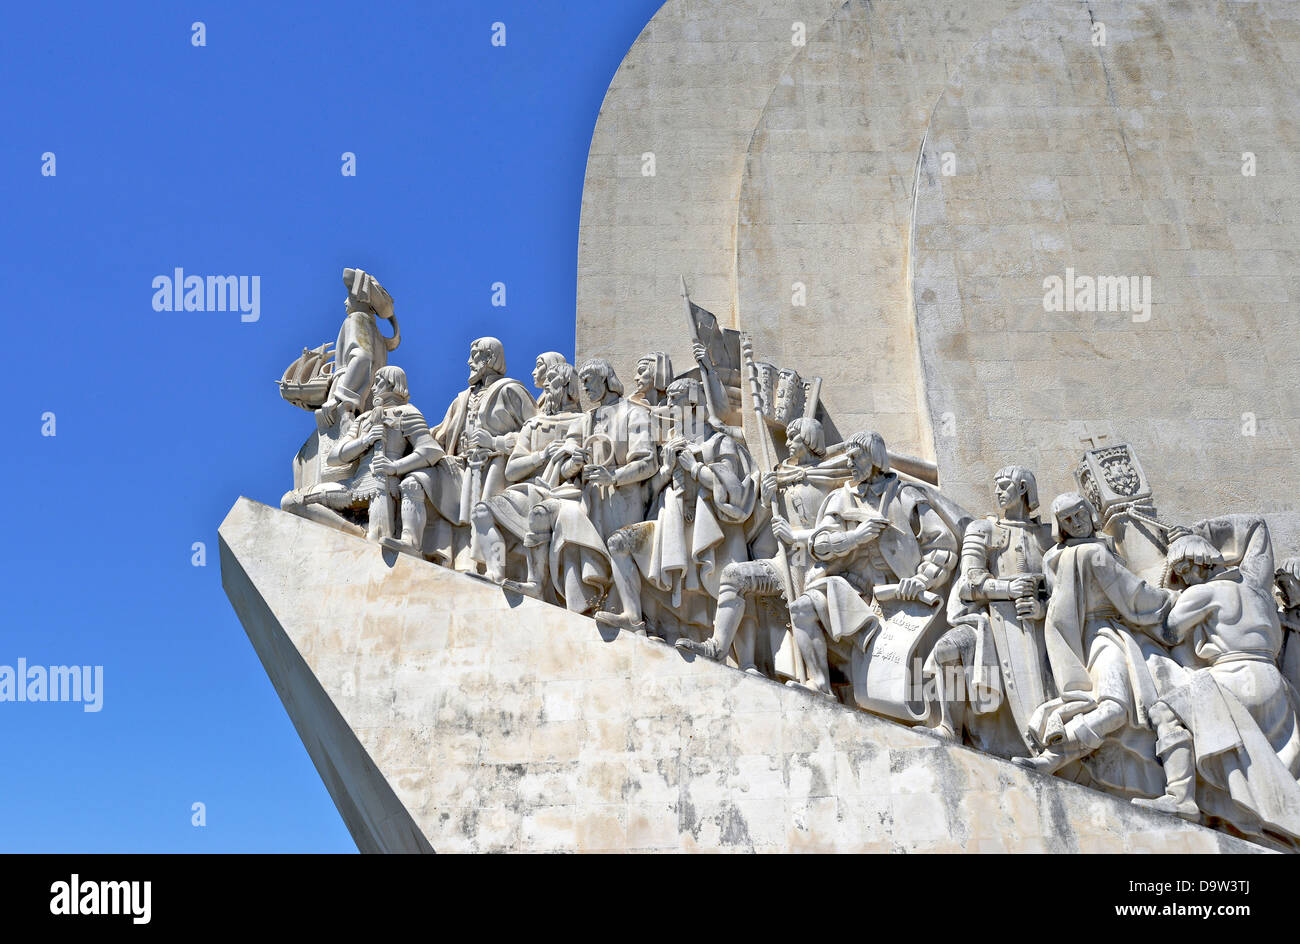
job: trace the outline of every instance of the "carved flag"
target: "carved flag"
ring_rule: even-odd
[[[689,301],[690,315],[695,324],[695,331],[699,341],[705,345],[712,365],[721,371],[724,378],[728,372],[734,372],[738,377],[741,365],[740,333],[733,329],[725,329],[720,326],[715,315],[698,305],[693,301]]]

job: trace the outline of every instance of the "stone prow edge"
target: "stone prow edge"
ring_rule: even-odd
[[[276,692],[351,835],[361,853],[431,853],[436,852],[335,706],[252,582],[218,530],[222,585]]]
[[[224,520],[218,534],[223,588],[297,732],[360,852],[435,852],[432,845],[337,708],[226,542]],[[1063,792],[1082,791],[1095,799],[1114,804],[1117,817],[1159,822],[1167,819],[1175,830],[1187,829],[1211,834],[1219,852],[1271,852],[1267,848],[1226,833],[1133,807],[1122,799],[1061,778],[1025,770],[1000,757],[943,739],[922,727],[914,727],[836,702],[832,703],[800,687],[790,687],[775,680],[745,675],[745,680],[775,687],[788,696],[816,704],[816,709],[838,710],[861,718],[867,724],[885,724],[921,735],[952,750],[968,753],[1019,778],[1042,782],[1043,787]],[[646,640],[621,633],[606,638],[594,619],[583,618],[605,642],[643,644]],[[305,519],[295,518],[296,522],[351,540],[363,540]],[[231,507],[227,520],[246,504],[279,511],[243,496]],[[468,581],[483,590],[483,581],[439,567],[445,577]],[[699,668],[704,671],[739,672],[736,668],[706,661]]]

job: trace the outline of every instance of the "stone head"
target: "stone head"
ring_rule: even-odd
[[[498,339],[491,337],[483,337],[472,342],[467,364],[470,369],[469,382],[473,384],[485,379],[492,374],[504,375],[506,367],[503,345]]]
[[[611,364],[603,358],[596,358],[584,362],[578,372],[583,391],[587,399],[597,404],[603,403],[608,395],[622,396],[624,389]]]
[[[543,381],[545,394],[544,401],[545,411],[549,414],[568,412],[578,409],[580,404],[580,394],[579,383],[576,369],[568,363],[562,363],[551,368]]]
[[[406,375],[402,368],[390,365],[378,369],[375,374],[372,390],[373,400],[376,405],[383,407],[404,404],[409,401],[409,390]]]
[[[1024,513],[1031,514],[1037,510],[1039,504],[1036,480],[1032,472],[1022,466],[1010,465],[998,470],[994,476],[995,500],[999,509],[1004,513],[1013,510],[1023,501]]]
[[[790,457],[797,462],[809,458],[820,461],[825,455],[825,440],[823,428],[819,421],[809,418],[799,418],[790,422],[786,428],[786,444]]]
[[[678,378],[670,383],[665,392],[665,400],[674,425],[681,434],[693,438],[700,438],[707,433],[708,427],[701,413],[700,405],[704,400],[703,384],[695,378]]]
[[[1052,503],[1053,537],[1059,543],[1063,543],[1069,539],[1091,538],[1095,534],[1096,524],[1096,513],[1091,503],[1083,496],[1073,491],[1058,496]]]
[[[540,390],[544,389],[548,374],[552,369],[567,362],[565,357],[557,352],[544,352],[537,357],[532,375],[534,386]]]
[[[888,454],[883,438],[875,431],[865,431],[854,434],[846,441],[845,454],[849,461],[850,482],[855,485],[876,478],[878,474],[888,473],[890,469]]]
[[[673,380],[673,372],[670,358],[665,352],[651,352],[644,355],[637,361],[634,381],[636,392],[643,395],[651,393],[664,394]]]
[[[1180,583],[1184,586],[1194,586],[1210,580],[1216,569],[1224,563],[1222,555],[1208,540],[1198,534],[1185,534],[1172,541],[1167,552],[1166,567],[1167,573],[1164,583],[1176,586]]]

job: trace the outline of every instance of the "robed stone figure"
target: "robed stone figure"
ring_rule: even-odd
[[[402,479],[402,539],[381,542],[398,550],[416,554],[429,553],[439,561],[452,565],[463,550],[467,552],[471,511],[475,504],[501,492],[506,486],[505,465],[520,427],[537,412],[536,402],[522,383],[505,376],[506,364],[503,346],[497,338],[485,337],[472,342],[469,360],[469,386],[454,399],[441,423],[430,432],[443,454],[431,467],[414,471]],[[428,540],[425,534],[429,507],[435,512],[437,528]]]

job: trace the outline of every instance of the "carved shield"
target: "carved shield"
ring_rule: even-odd
[[[1127,450],[1116,450],[1100,456],[1101,468],[1107,483],[1117,495],[1128,497],[1136,495],[1141,486],[1141,479],[1132,462]]]
[[[927,723],[935,705],[925,694],[922,664],[945,627],[942,617],[943,602],[937,597],[930,601],[879,600],[872,604],[880,619],[879,627],[870,638],[865,650],[855,647],[852,654],[851,671],[854,701],[861,708],[912,724]]]
[[[803,416],[805,401],[805,388],[803,380],[797,372],[789,369],[781,369],[777,376],[775,399],[769,412],[774,421],[783,428],[792,421]]]
[[[1111,508],[1151,497],[1151,489],[1135,454],[1127,443],[1090,450],[1085,453],[1075,471],[1075,477],[1083,494],[1091,501],[1103,520],[1107,520]]]
[[[1047,700],[1044,669],[1045,654],[1041,621],[1023,621],[1017,616],[1015,601],[990,601],[988,613],[991,634],[996,648],[1004,698],[1023,739],[1029,727],[1029,719],[1036,708]],[[1030,741],[1026,739],[1026,746],[1031,747]]]

